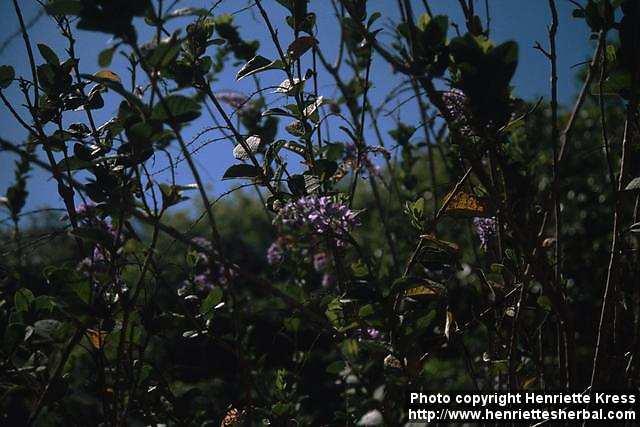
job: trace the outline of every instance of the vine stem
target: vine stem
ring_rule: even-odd
[[[166,102],[164,97],[158,88],[149,71],[147,71],[147,75],[152,82],[152,90],[158,97],[159,101],[165,112],[169,118],[170,126],[176,137],[180,146],[181,151],[197,184],[199,193],[205,207],[209,224],[211,228],[211,232],[213,240],[218,250],[222,251],[222,245],[220,236],[212,209],[203,182],[193,159],[189,151],[186,143],[178,127],[174,116]],[[131,47],[140,60],[144,62],[144,57],[140,51],[139,47],[134,43],[130,43]],[[142,68],[147,70],[147,67]]]
[[[38,136],[42,139],[43,147],[50,165],[53,176],[57,183],[58,192],[63,200],[69,216],[69,220],[74,230],[77,229],[76,213],[74,199],[73,189],[64,185],[61,172],[50,149],[46,143],[46,136],[38,115],[39,98],[38,79],[34,56],[28,32],[25,25],[22,13],[17,0],[13,0],[14,8],[19,22],[22,35],[27,52],[33,81],[34,97],[34,103],[31,104],[26,88],[25,93],[30,111],[32,115]],[[83,245],[80,238],[75,239],[80,255],[83,251]]]
[[[562,227],[561,204],[560,177],[558,113],[558,94],[557,83],[558,79],[556,42],[558,25],[558,15],[555,0],[548,0],[552,21],[548,31],[549,43],[549,50],[548,57],[551,67],[550,83],[551,87],[551,135],[553,150],[553,181],[552,195],[554,210],[554,272],[553,279],[556,289],[560,289],[561,285],[562,252],[562,237],[561,233]],[[572,371],[574,362],[573,352],[567,336],[567,331],[559,329],[558,333],[563,335],[558,341],[562,344],[558,350],[561,370],[564,372],[566,389],[571,389],[573,381]]]
[[[596,345],[594,355],[591,382],[591,390],[595,390],[603,381],[601,369],[602,369],[603,347],[609,344],[611,337],[610,328],[611,305],[615,303],[614,298],[616,283],[618,279],[619,256],[621,236],[620,230],[623,211],[623,201],[619,194],[624,189],[631,147],[631,128],[637,108],[637,100],[634,96],[627,108],[627,117],[625,123],[622,145],[622,154],[620,162],[620,171],[614,213],[611,248],[604,293],[598,329]]]

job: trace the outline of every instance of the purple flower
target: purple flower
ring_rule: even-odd
[[[326,253],[322,252],[321,252],[314,255],[313,260],[314,269],[318,272],[324,271],[327,267],[329,262],[329,259]]]
[[[477,217],[473,219],[473,224],[475,228],[476,233],[480,239],[482,247],[486,248],[490,238],[497,232],[497,223],[495,218],[487,218]]]
[[[194,277],[194,283],[198,288],[203,289],[212,289],[215,285],[211,282],[208,274],[199,274]]]
[[[376,340],[380,338],[381,333],[378,329],[370,327],[365,328],[367,329],[361,330],[362,334],[363,337],[367,339]]]
[[[328,288],[333,286],[335,283],[335,277],[332,275],[328,273],[325,273],[323,276],[322,281],[322,285],[324,288]]]
[[[282,247],[278,241],[274,241],[270,246],[267,251],[267,260],[270,265],[274,265],[281,262],[284,256],[284,252]]]
[[[466,136],[471,136],[473,132],[472,131],[469,123],[470,121],[468,105],[468,100],[465,94],[458,89],[453,89],[442,94],[442,99],[446,107],[449,117],[452,122],[452,124],[456,126],[461,135]]]
[[[200,248],[200,247],[205,249],[211,251],[213,248],[212,244],[208,239],[201,237],[198,236],[191,239],[192,242]]]
[[[344,245],[350,231],[355,227],[359,225],[358,214],[344,205],[333,201],[330,197],[307,196],[288,203],[282,207],[276,219],[284,225],[296,229],[308,229],[314,234],[323,234],[328,235],[330,240],[338,246]]]
[[[79,204],[76,208],[76,213],[81,216],[90,215],[95,207],[94,203],[89,202],[88,204],[83,203]]]
[[[225,262],[213,248],[212,244],[208,239],[201,237],[194,237],[192,240],[193,244],[196,245],[196,258],[202,262],[196,264],[197,273],[194,278],[194,282],[199,288],[210,289],[216,284],[227,284],[229,281],[237,276],[238,268],[235,264],[229,264]],[[208,252],[201,252],[205,250]]]
[[[221,102],[225,103],[236,109],[241,109],[246,106],[249,99],[245,94],[235,91],[221,91],[214,94],[215,98]]]
[[[106,273],[109,267],[108,264],[111,258],[108,252],[101,245],[97,244],[93,247],[92,255],[81,260],[77,267],[78,270],[84,272],[88,276],[92,273]]]

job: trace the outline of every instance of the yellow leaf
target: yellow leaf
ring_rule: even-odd
[[[410,288],[406,290],[406,296],[411,297],[428,297],[437,296],[441,295],[443,291],[442,286],[434,282],[428,281],[426,283]]]
[[[100,78],[113,81],[121,84],[121,80],[119,76],[115,73],[107,69],[103,69],[105,70],[101,70],[94,74],[94,76]]]
[[[525,380],[522,387],[524,389],[530,389],[532,385],[533,385],[536,383],[537,379],[535,376],[533,377],[531,377]]]
[[[463,191],[459,191],[452,196],[443,213],[450,214],[457,214],[467,216],[485,216],[487,211],[486,203],[474,195]],[[451,194],[451,193],[444,198],[448,200]]]
[[[445,328],[444,333],[448,341],[450,339],[451,329],[455,322],[453,313],[447,309],[446,316]]]
[[[98,330],[91,329],[87,329],[86,333],[91,343],[94,348],[99,349],[103,347],[105,343],[106,337],[108,334],[107,332]]]
[[[406,293],[407,296],[411,296],[438,295],[438,291],[430,287],[421,285],[407,290]]]

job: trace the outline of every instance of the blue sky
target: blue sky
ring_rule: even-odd
[[[536,41],[547,47],[547,27],[550,21],[548,2],[543,0],[489,0],[492,40],[499,42],[511,39],[517,41],[520,47],[519,65],[513,82],[517,95],[526,99],[549,95],[549,65],[547,59],[532,47]],[[576,73],[580,68],[576,67],[591,55],[593,43],[589,41],[589,33],[585,21],[571,18],[573,7],[568,0],[557,0],[560,23],[557,37],[559,84],[559,100],[565,105],[571,102],[577,92]],[[197,153],[196,159],[210,193],[219,194],[235,183],[219,181],[225,170],[234,163],[231,142],[223,140],[209,144]],[[261,43],[259,54],[274,59],[277,55],[266,30],[255,8],[244,9],[251,3],[247,0],[225,0],[216,10],[216,14],[233,12],[242,36],[247,40],[256,39]],[[326,52],[329,59],[334,57],[340,34],[328,0],[312,0],[310,8],[318,17],[320,47]],[[110,45],[110,35],[82,31],[77,33],[77,50],[81,59],[80,66],[82,72],[91,73],[98,71],[97,54]],[[49,206],[60,206],[55,185],[46,173],[34,169],[28,188],[30,193],[26,210]],[[55,50],[61,58],[66,58],[65,43],[51,20],[45,16],[30,29],[32,44],[45,43]],[[399,81],[400,76],[394,76],[389,66],[382,60],[376,60],[372,69],[373,87],[370,92],[374,105],[383,99]],[[17,74],[30,78],[28,62],[21,37],[15,37],[0,55],[0,63],[14,66]],[[291,30],[284,23],[285,9],[272,0],[262,0],[278,31],[282,44],[286,45],[292,38]],[[215,85],[214,90],[237,90],[249,93],[253,90],[251,78],[236,83],[234,76],[238,68],[230,64]],[[0,136],[11,141],[22,141],[26,134],[2,105],[0,111]],[[0,4],[0,43],[10,37],[17,29],[12,2],[3,0]],[[433,13],[447,15],[463,29],[464,25],[457,0],[429,0]],[[0,195],[12,182],[14,157],[0,151]],[[369,11],[381,10],[383,17],[397,19],[396,0],[369,0]],[[95,115],[98,124],[105,122],[115,113],[119,100],[115,94],[110,93],[105,96],[106,106]],[[404,122],[417,124],[419,120],[415,102],[409,102],[397,111]],[[320,70],[319,93],[329,98],[337,96],[337,92],[329,76]],[[184,134],[187,140],[212,124],[210,118],[205,114],[190,125]],[[15,84],[4,92],[25,118],[27,113]],[[32,0],[19,0],[27,22],[37,13],[37,3]],[[261,75],[262,86],[277,85],[284,77],[274,71]],[[110,68],[123,77],[127,86],[124,60],[116,56]],[[177,181],[183,185],[194,181],[184,165],[177,170]],[[183,0],[178,7],[192,6],[209,7],[213,1]],[[393,126],[393,118],[379,121],[383,134]],[[81,113],[73,113],[66,122],[82,121],[84,117]],[[162,158],[151,164],[153,170],[160,170],[165,164]],[[484,0],[479,0],[476,7],[484,21]],[[415,13],[423,12],[422,1],[413,1]],[[161,183],[169,179],[165,172],[154,177]],[[150,34],[143,32],[138,36],[141,41],[149,40]],[[283,100],[271,94],[268,100],[276,104]],[[189,18],[185,18],[175,24],[185,26]],[[368,130],[364,137],[373,138],[372,130]],[[340,132],[336,129],[331,136],[338,137]],[[390,23],[382,19],[375,25]],[[0,212],[0,219],[6,217],[6,212]],[[36,48],[37,61],[42,62]],[[401,102],[406,98],[401,96],[397,102]]]

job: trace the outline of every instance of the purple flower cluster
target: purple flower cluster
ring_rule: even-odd
[[[354,330],[354,335],[356,338],[370,340],[377,340],[382,339],[382,335],[380,330],[372,327],[365,327],[367,328],[362,328]]]
[[[347,206],[327,196],[306,196],[295,201],[291,201],[280,208],[274,222],[279,229],[281,233],[277,240],[267,250],[267,261],[272,265],[280,263],[284,258],[285,253],[292,252],[299,254],[301,258],[312,264],[315,271],[323,274],[321,282],[323,287],[330,287],[334,285],[336,280],[332,271],[332,260],[330,248],[337,248],[344,247],[348,241],[349,233],[359,224],[358,213],[352,210]]]
[[[297,229],[306,229],[310,230],[312,234],[327,236],[330,242],[338,246],[344,246],[348,234],[354,227],[359,226],[358,213],[352,210],[346,205],[333,201],[330,197],[307,196],[288,203],[282,207],[276,219],[286,226]]]
[[[480,239],[482,247],[485,248],[487,247],[489,240],[497,231],[497,223],[495,218],[489,218],[477,217],[473,219],[473,224],[475,228],[476,233]]]
[[[447,109],[447,112],[453,121],[453,125],[456,126],[461,135],[466,136],[472,136],[473,133],[470,125],[470,121],[468,104],[468,100],[465,94],[458,89],[454,89],[444,92],[442,96],[443,101]]]
[[[280,240],[280,238],[270,245],[267,251],[267,260],[270,265],[274,265],[279,263],[283,260],[284,256],[284,249]]]
[[[242,93],[235,91],[221,91],[214,94],[216,99],[227,104],[236,109],[241,110],[248,108],[249,98]]]
[[[94,229],[101,229],[107,233],[111,241],[105,244],[97,243],[93,246],[91,255],[86,257],[78,264],[77,269],[89,276],[94,273],[106,273],[109,268],[109,264],[115,259],[115,255],[125,240],[124,231],[122,230],[118,231],[107,219],[100,218],[97,213],[96,205],[92,204],[79,204],[76,209],[76,214],[78,218],[79,226]]]
[[[197,274],[194,277],[193,282],[200,290],[210,290],[217,284],[226,284],[231,279],[237,276],[236,265],[227,266],[218,259],[211,259],[210,253],[214,253],[212,244],[208,239],[201,237],[193,237],[192,241],[196,247],[196,253],[198,261],[196,265]],[[208,252],[204,252],[200,249],[204,249]]]

